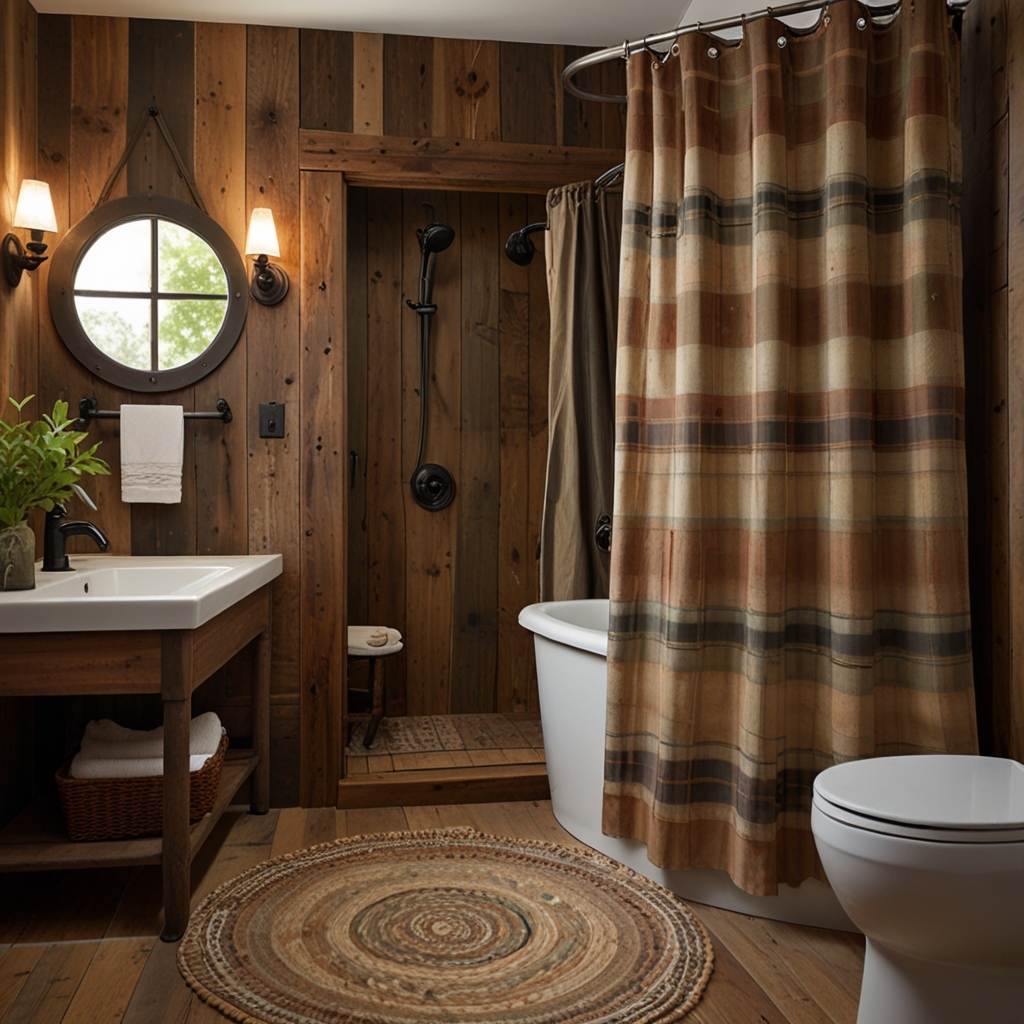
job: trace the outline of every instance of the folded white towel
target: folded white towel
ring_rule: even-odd
[[[87,724],[81,746],[81,752],[91,758],[163,758],[163,727],[148,731],[128,729],[109,720],[94,720]],[[189,750],[191,755],[209,755],[216,752],[224,732],[220,719],[215,712],[208,712],[191,720]]]
[[[109,758],[94,758],[80,752],[73,760],[69,770],[70,777],[80,779],[128,778],[163,776],[163,758],[125,758],[121,757]],[[205,753],[189,757],[189,772],[197,771],[213,756]]]
[[[164,405],[121,405],[120,430],[122,488],[122,502],[177,503],[181,502],[181,486],[184,434],[183,407]]]

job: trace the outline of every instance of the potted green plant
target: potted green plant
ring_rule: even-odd
[[[88,434],[72,429],[77,420],[68,420],[68,403],[57,400],[51,415],[34,422],[24,421],[10,424],[0,417],[0,590],[32,589],[35,585],[34,572],[35,536],[25,517],[31,509],[40,508],[50,512],[57,503],[64,504],[75,494],[88,500],[78,481],[85,475],[109,475],[109,465],[95,455],[99,442],[83,452],[78,449]],[[8,398],[20,417],[25,405],[35,396],[29,396],[20,402]]]

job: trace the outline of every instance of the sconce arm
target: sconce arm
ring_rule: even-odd
[[[47,246],[41,242],[42,233],[33,231],[33,240],[27,247],[33,251],[31,256],[19,238],[11,232],[5,235],[2,242],[2,257],[6,281],[10,287],[17,287],[24,271],[33,272],[49,258],[44,253]],[[40,235],[40,240],[35,239],[36,234]]]

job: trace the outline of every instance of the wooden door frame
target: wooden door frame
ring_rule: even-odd
[[[411,138],[331,132],[301,131],[299,141],[300,170],[341,172],[347,184],[376,187],[546,194],[549,190],[575,181],[593,180],[625,158],[622,150],[548,146],[458,138]]]
[[[456,138],[411,138],[302,130],[299,139],[300,192],[320,174],[339,177],[325,189],[339,200],[341,209],[329,231],[339,234],[342,244],[333,251],[332,273],[319,276],[325,260],[302,233],[302,277],[317,266],[317,280],[326,283],[327,302],[336,310],[347,309],[347,211],[349,186],[546,194],[550,189],[578,181],[593,180],[625,158],[622,150],[547,146]],[[318,633],[315,638],[321,649],[330,650],[331,669],[324,688],[304,676],[300,690],[300,801],[303,806],[335,806],[345,766],[341,710],[347,676],[347,558],[348,530],[347,472],[341,472],[342,498],[332,509],[329,523],[323,513],[310,512],[309,518],[328,531],[340,531],[341,541],[332,536],[332,548],[342,567],[329,575],[336,584],[340,579],[328,645]],[[304,405],[316,390],[319,416],[340,425],[339,451],[348,459],[347,319],[343,313],[331,321],[338,355],[334,370],[340,369],[341,388],[332,390],[326,404],[318,388],[303,388]],[[321,286],[302,280],[300,319],[304,351],[313,351],[324,339],[305,335],[310,322],[319,327],[325,319],[310,312]],[[316,432],[316,419],[302,410],[303,431]],[[310,441],[302,438],[303,460]],[[302,615],[312,611],[303,599]],[[300,195],[300,208],[306,209],[306,199]],[[309,536],[303,515],[303,538]]]

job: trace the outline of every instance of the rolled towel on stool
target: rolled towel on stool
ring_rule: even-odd
[[[349,657],[385,657],[400,652],[403,648],[401,632],[390,627],[370,626],[350,626],[347,631],[348,653]],[[385,638],[382,644],[380,637]]]

